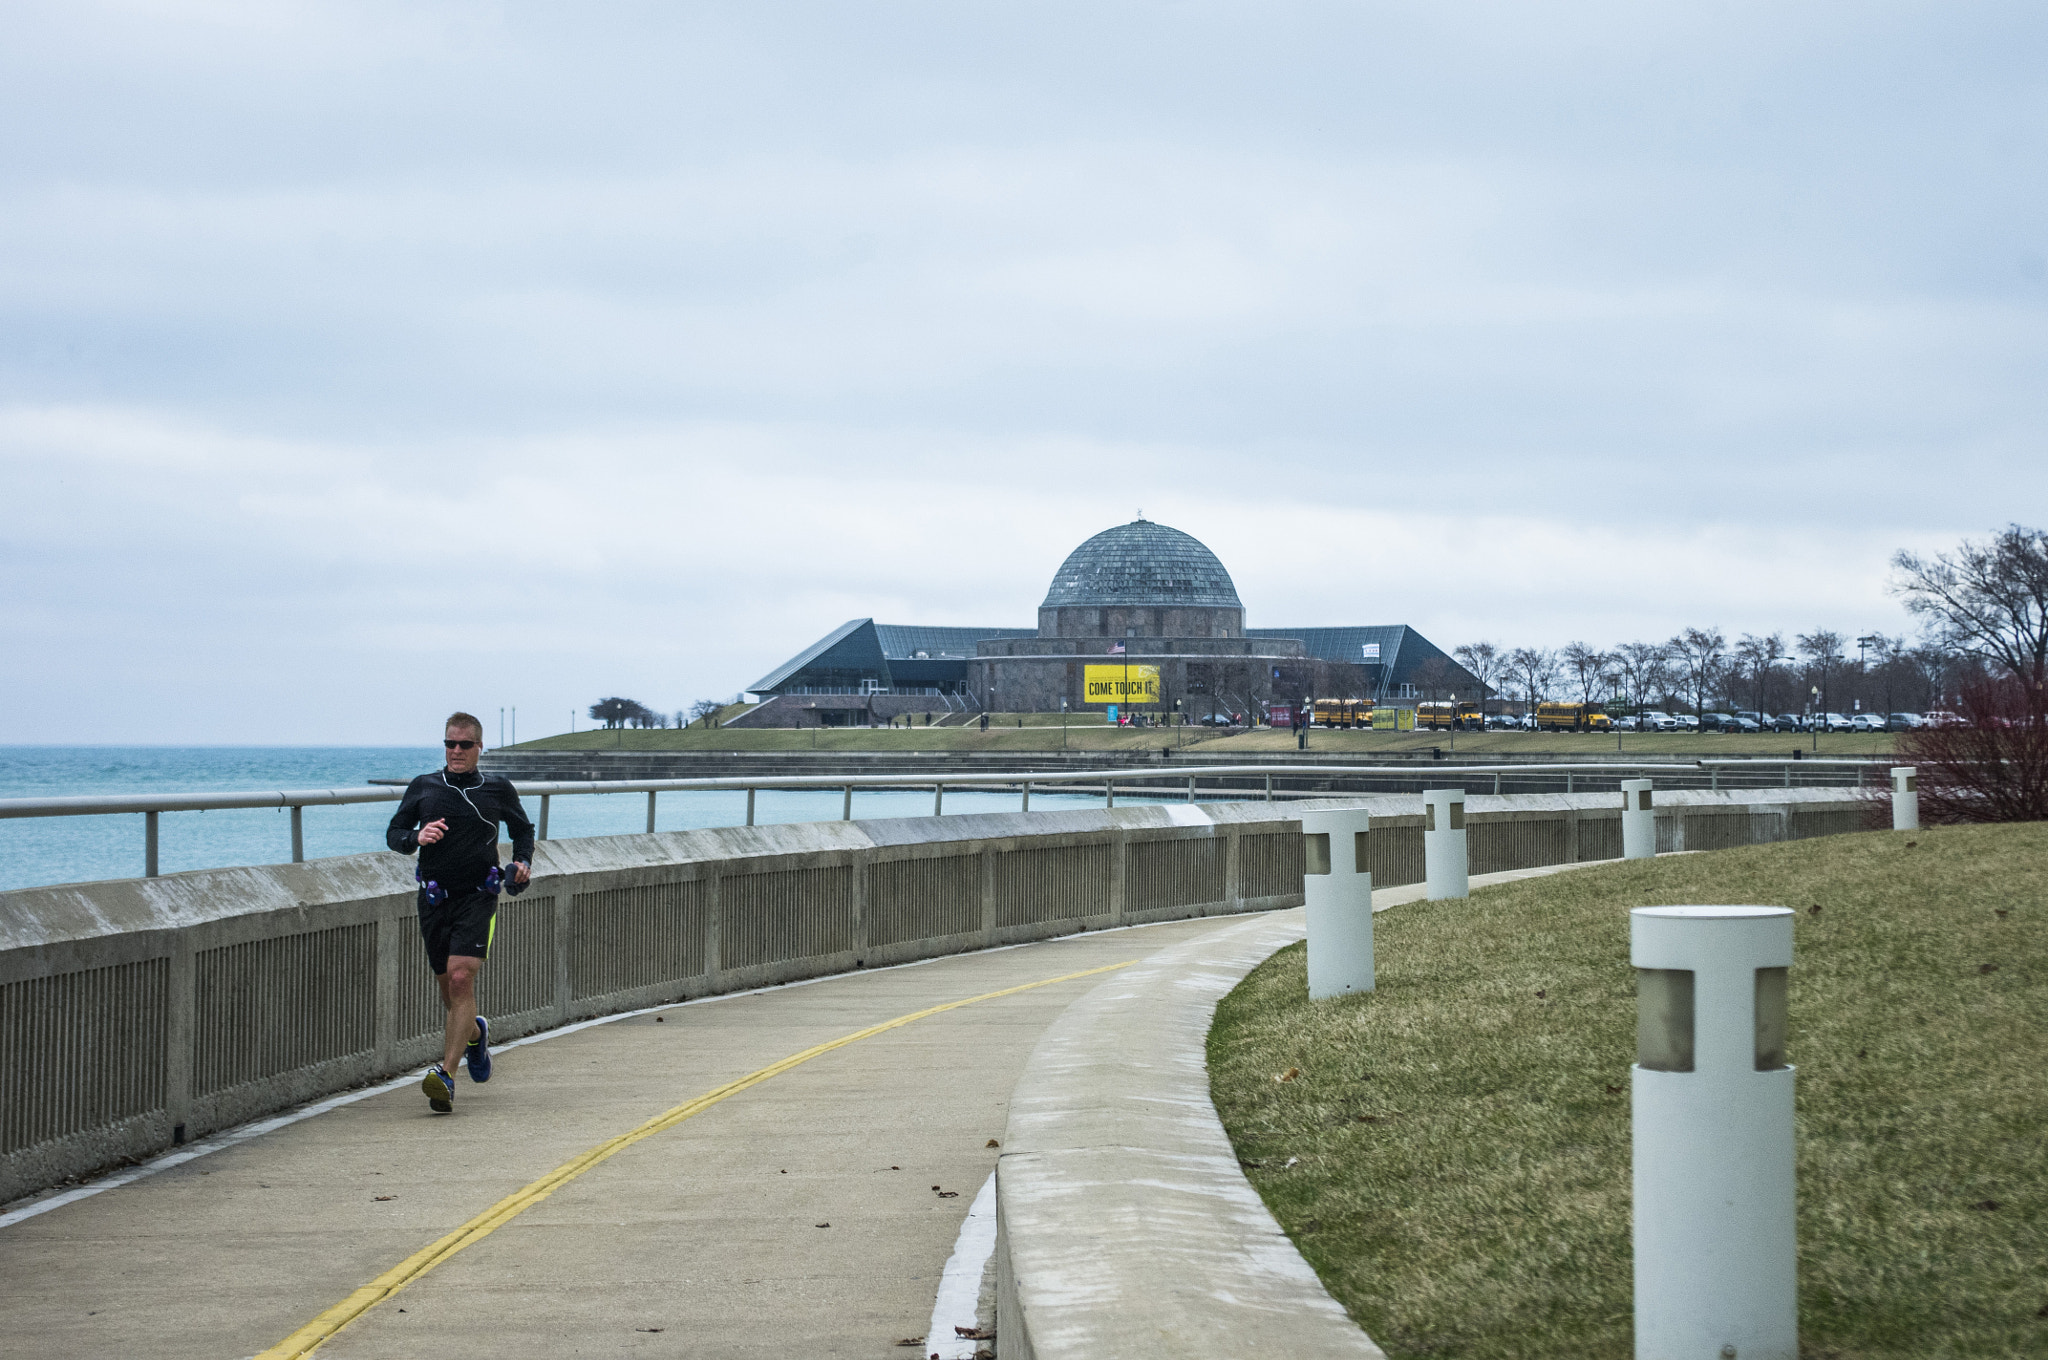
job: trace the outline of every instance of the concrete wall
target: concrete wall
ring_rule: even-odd
[[[1283,809],[1223,805],[800,824],[543,842],[532,889],[503,903],[480,1002],[504,1038],[645,1005],[1112,925],[1288,906],[1301,901],[1300,835]],[[0,1201],[429,1061],[439,1052],[442,1017],[418,933],[411,860],[381,852],[301,864],[207,871],[0,894]]]
[[[1362,805],[1374,810],[1377,885],[1420,881],[1420,817],[1412,794],[1326,802],[1154,804],[1102,810],[811,823],[542,842],[532,889],[504,902],[480,1000],[506,1039],[582,1018],[703,995],[1107,926],[1299,905],[1301,898],[1300,808]],[[0,893],[0,1201],[426,1062],[438,1053],[442,1018],[417,931],[411,860],[380,852],[301,864],[228,869]],[[1473,797],[1468,803],[1475,872],[1618,854],[1617,795]],[[1837,790],[1782,790],[1757,803],[1736,794],[1660,793],[1660,827],[1669,849],[1855,830],[1863,805]]]

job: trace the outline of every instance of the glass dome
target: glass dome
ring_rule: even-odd
[[[1167,526],[1140,519],[1096,534],[1074,550],[1059,568],[1041,608],[1121,606],[1187,606],[1243,608],[1231,579],[1217,557],[1195,537]]]

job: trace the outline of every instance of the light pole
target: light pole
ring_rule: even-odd
[[[1810,690],[1811,698],[1809,706],[1809,727],[1811,738],[1812,750],[1817,754],[1818,723],[1821,719],[1821,714],[1818,706],[1821,701],[1821,689],[1814,685]]]
[[[1857,637],[1856,641],[1859,649],[1859,680],[1867,685],[1867,650],[1871,647],[1880,645],[1884,640],[1880,635],[1872,634]],[[1857,706],[1860,712],[1860,695]]]

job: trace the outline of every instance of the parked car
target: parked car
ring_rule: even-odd
[[[1881,732],[1887,730],[1886,715],[1860,712],[1853,715],[1849,721],[1850,730],[1858,732]]]
[[[1697,731],[1701,729],[1701,720],[1697,715],[1680,714],[1675,716],[1675,720],[1679,728],[1688,731]]]
[[[1944,710],[1932,710],[1921,715],[1920,725],[1930,727],[1952,727],[1964,725],[1962,717],[1952,711]]]
[[[1892,731],[1908,731],[1923,726],[1923,721],[1920,714],[1908,712],[1901,712],[1888,715],[1887,728]]]
[[[1237,719],[1235,715],[1218,713],[1206,716],[1198,720],[1199,725],[1206,725],[1220,727],[1229,727],[1237,725]]]
[[[1521,720],[1516,715],[1505,713],[1488,714],[1484,720],[1484,727],[1489,730],[1505,730],[1518,729],[1521,725]]]
[[[1732,719],[1733,727],[1724,726],[1722,730],[1746,733],[1757,733],[1763,730],[1762,725],[1755,717],[1749,714],[1735,714]]]
[[[1700,716],[1697,723],[1701,732],[1723,732],[1737,730],[1735,716],[1729,713],[1712,712]]]
[[[1634,731],[1641,730],[1639,719],[1634,714],[1612,718],[1611,726],[1614,731]]]
[[[1794,713],[1785,713],[1778,715],[1770,721],[1769,726],[1774,732],[1801,732],[1806,730],[1806,721],[1802,715]]]
[[[1849,717],[1840,713],[1831,713],[1818,714],[1813,720],[1813,726],[1822,731],[1831,732],[1845,732],[1855,730]]]
[[[1639,721],[1643,729],[1664,732],[1679,730],[1680,723],[1670,714],[1660,711],[1649,711],[1639,715]]]

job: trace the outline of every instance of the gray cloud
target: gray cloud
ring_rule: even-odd
[[[241,739],[257,711],[287,740],[394,740],[479,688],[538,716],[617,690],[669,707],[742,684],[844,617],[1023,623],[1067,547],[1141,506],[1217,547],[1262,623],[1410,620],[1441,640],[1653,637],[1698,620],[1739,628],[1903,627],[1881,587],[1885,554],[2040,516],[2044,264],[2042,18],[2028,6],[1332,6],[521,7],[21,6],[1,67],[0,257],[0,557],[12,707],[0,739]]]

